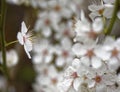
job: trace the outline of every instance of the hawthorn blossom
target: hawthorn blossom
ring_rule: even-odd
[[[92,20],[93,20],[97,17],[103,17],[101,16],[108,18],[108,19],[112,17],[112,14],[114,6],[114,5],[106,3],[108,4],[105,4],[101,3],[100,5],[94,4],[88,6],[88,8],[91,12],[89,15]]]
[[[48,65],[42,64],[44,65],[39,65],[38,69],[39,67],[40,69],[39,73],[37,70],[37,72],[38,74],[36,78],[36,81],[33,86],[34,90],[37,90],[34,92],[40,92],[38,91],[42,90],[46,92],[59,92],[57,88],[57,85],[59,81],[61,78],[61,72],[58,72],[54,65]]]
[[[34,30],[37,32],[41,32],[43,36],[48,37],[50,37],[52,34],[52,30],[58,30],[59,27],[58,26],[59,19],[58,16],[54,15],[54,13],[50,12],[43,12],[38,14],[38,18],[35,24]]]
[[[81,83],[83,83],[85,78],[84,74],[86,74],[88,72],[86,68],[82,65],[82,62],[81,64],[79,59],[74,59],[71,66],[68,67],[65,71],[63,77],[63,79],[59,82],[58,87],[60,91],[61,92],[68,92],[74,89],[76,91],[74,92],[79,91],[79,86],[83,84]]]
[[[76,38],[75,36],[74,41],[79,41],[83,43],[87,43],[93,41],[91,40],[96,40],[96,39],[98,36],[103,30],[103,22],[101,18],[96,18],[93,22],[92,24],[87,20],[85,16],[83,11],[81,11],[81,17],[79,21],[78,19],[76,23],[75,24],[75,29],[74,29],[76,33]]]
[[[75,36],[75,32],[74,32],[72,27],[73,25],[72,20],[70,20],[66,23],[62,23],[59,25],[60,29],[56,31],[55,35],[55,39],[58,40],[62,39],[64,37],[73,38]]]
[[[104,42],[103,47],[102,47],[105,52],[106,50],[106,57],[109,57],[107,63],[108,64],[110,69],[112,70],[116,70],[120,65],[120,46],[119,48],[120,43],[120,39],[119,38],[117,39],[116,40],[111,37],[106,37],[106,38]]]
[[[36,43],[33,48],[34,54],[33,58],[31,59],[33,59],[33,63],[36,64],[43,63],[43,62],[48,64],[48,63],[52,62],[53,58],[54,50],[53,48],[55,47],[51,45],[53,44],[50,44],[49,40],[45,39],[41,39],[40,41],[36,41]]]
[[[31,37],[32,35],[28,33],[28,30],[24,22],[24,20],[21,24],[21,32],[18,32],[17,37],[18,40],[20,44],[24,46],[24,49],[26,53],[28,56],[28,58],[32,58],[31,57],[29,53],[32,49],[32,44]]]
[[[74,57],[74,55],[71,50],[72,44],[71,40],[67,37],[63,37],[65,38],[61,39],[61,45],[59,46],[58,44],[55,49],[56,49],[55,52],[57,56],[56,61],[55,59],[55,63],[58,67],[62,67],[70,64],[72,61]]]

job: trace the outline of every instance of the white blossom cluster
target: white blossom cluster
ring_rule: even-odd
[[[60,92],[119,92],[120,90],[120,75],[118,71],[117,70],[119,69],[120,65],[120,38],[115,39],[114,37],[110,36],[104,36],[103,38],[103,22],[101,18],[99,17],[95,19],[92,23],[87,20],[85,16],[83,11],[81,11],[81,18],[78,20],[77,21],[75,25],[75,29],[76,35],[74,39],[75,43],[72,48],[73,53],[75,53],[76,57],[72,62],[72,63],[65,71],[63,78],[59,84],[58,85]],[[102,36],[102,40],[101,38]]]
[[[93,20],[97,17],[101,17],[101,16],[106,18],[109,19],[112,17],[112,12],[113,14],[115,0],[99,0],[100,2],[99,3],[95,2],[92,4],[88,6],[88,8],[91,12],[89,15],[92,20]],[[117,15],[120,20],[120,10],[117,14]]]
[[[36,35],[36,40],[32,46],[31,36],[28,32],[28,30],[24,22],[22,22],[21,31],[17,33],[17,38],[20,44],[24,46],[25,51],[30,59],[32,58],[32,62],[35,70],[37,74],[37,76],[33,84],[33,88],[34,92],[120,92],[120,75],[118,71],[120,68],[120,38],[116,38],[112,36],[105,35],[104,33],[105,29],[104,29],[106,21],[104,21],[112,18],[115,7],[115,0],[99,0],[100,2],[93,0],[92,4],[87,7],[90,12],[89,16],[92,21],[91,23],[86,17],[83,10],[81,10],[80,15],[80,19],[76,19],[76,22],[73,29],[73,19],[74,17],[78,18],[79,14],[79,10],[81,9],[82,3],[83,0],[6,0],[10,3],[20,5],[25,4],[23,5],[31,6],[36,9],[37,19],[35,25],[33,29]],[[6,64],[9,66],[15,65],[17,58],[13,60],[8,60],[6,61],[10,61]],[[117,16],[120,20],[120,11],[118,8]],[[29,52],[32,50],[32,57]],[[9,59],[9,57],[7,54],[8,58]],[[64,70],[64,75],[63,73]],[[12,61],[12,65],[11,62]]]
[[[41,92],[39,91],[48,92],[59,92],[57,86],[62,77],[63,69],[70,65],[75,57],[75,54],[72,52],[73,38],[75,36],[75,32],[73,30],[73,20],[71,20],[75,17],[78,17],[77,13],[78,9],[78,4],[80,7],[81,1],[82,0],[46,0],[37,0],[42,2],[38,3],[39,2],[34,3],[34,7],[38,7],[41,9],[38,9],[37,14],[37,19],[35,23],[34,30],[38,37],[34,43],[33,50],[32,63],[33,61],[34,68],[37,73],[37,78],[35,79],[36,81],[33,85],[34,92]],[[46,72],[47,69],[47,74],[44,74],[44,67]],[[39,71],[38,72],[38,67],[41,70]]]

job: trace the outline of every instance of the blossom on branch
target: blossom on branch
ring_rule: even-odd
[[[26,32],[28,31],[28,30],[23,20],[21,28],[21,32],[18,32],[17,37],[18,40],[20,44],[24,46],[25,51],[27,54],[30,59],[31,57],[29,53],[32,49],[32,44],[31,37],[32,35]]]

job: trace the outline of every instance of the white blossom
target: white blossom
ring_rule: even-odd
[[[21,25],[21,32],[18,32],[17,37],[18,40],[20,44],[24,46],[24,49],[29,58],[31,58],[30,54],[29,53],[32,49],[32,44],[31,37],[32,35],[28,33],[28,30],[24,22],[24,20]]]

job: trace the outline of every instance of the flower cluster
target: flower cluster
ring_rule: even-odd
[[[88,6],[88,8],[91,12],[89,15],[92,20],[93,20],[97,17],[101,17],[102,16],[108,19],[110,19],[112,16],[113,11],[114,7],[115,0],[100,0],[102,1],[98,3],[100,4],[95,3],[91,5]],[[117,15],[120,20],[120,12],[118,12]]]
[[[46,70],[51,73],[51,67],[54,67],[54,71],[56,71],[56,77],[51,79],[51,78],[51,74],[49,77],[49,74],[43,75],[45,74],[37,71],[37,76],[35,84],[33,86],[35,92],[39,92],[38,89],[47,92],[59,92],[58,88],[57,90],[57,85],[62,76],[61,75],[64,69],[65,68],[70,65],[75,57],[75,54],[72,52],[73,38],[75,36],[75,32],[73,30],[73,17],[77,17],[79,16],[77,12],[80,5],[81,4],[81,0],[77,1],[78,0],[61,0],[55,1],[57,0],[52,0],[44,1],[46,0],[41,0],[39,4],[38,1],[35,5],[34,3],[34,7],[39,7],[38,11],[37,12],[37,19],[35,23],[34,30],[37,35],[38,38],[36,40],[33,47],[33,54],[32,61],[35,69],[35,71],[37,67],[40,67],[43,69],[45,68],[40,66],[46,66]],[[54,76],[54,72],[52,72],[52,76]],[[51,83],[51,81],[52,79],[52,82],[56,82],[55,83]],[[45,80],[47,82],[42,82]],[[45,83],[47,84],[42,84]],[[78,4],[79,6],[77,6]],[[39,82],[38,80],[39,78]],[[42,87],[39,87],[40,86]]]
[[[33,45],[31,40],[32,34],[28,32],[28,29],[23,21],[21,24],[21,32],[18,32],[17,37],[19,43],[23,46],[28,58],[32,60],[33,67],[37,75],[34,82],[32,86],[34,92],[119,92],[120,90],[120,72],[119,74],[120,68],[120,38],[116,38],[113,36],[108,36],[112,29],[115,23],[115,19],[120,19],[119,0],[91,0],[94,2],[88,6],[88,10],[90,10],[90,15],[89,13],[90,20],[87,19],[84,12],[82,8],[83,4],[83,0],[7,0],[7,2],[18,5],[22,5],[23,4],[27,6],[31,6],[35,10],[36,18],[35,23],[33,27],[33,30],[36,35],[36,39]],[[12,51],[7,52],[7,61],[6,63],[8,67],[13,66],[17,64],[18,58],[16,52]],[[111,19],[110,24],[106,24],[110,21],[108,20]],[[32,51],[32,56],[31,58],[30,51]],[[1,82],[0,87],[4,84]],[[74,25],[73,21],[77,22]],[[72,19],[76,17],[76,20]],[[2,65],[2,59],[0,62]],[[80,10],[80,15],[79,13]]]
[[[75,27],[76,36],[74,40],[75,42],[75,43],[72,48],[73,53],[75,53],[76,57],[73,61],[71,65],[67,68],[63,76],[63,81],[62,79],[58,86],[58,87],[60,90],[60,92],[71,92],[71,90],[73,90],[72,92],[115,92],[119,92],[120,88],[120,79],[119,72],[117,72],[120,66],[120,46],[119,48],[120,42],[120,38],[118,38],[116,39],[111,36],[104,36],[103,33],[103,23],[101,18],[97,18],[91,23],[86,19],[83,11],[81,11],[81,18],[76,22]]]

